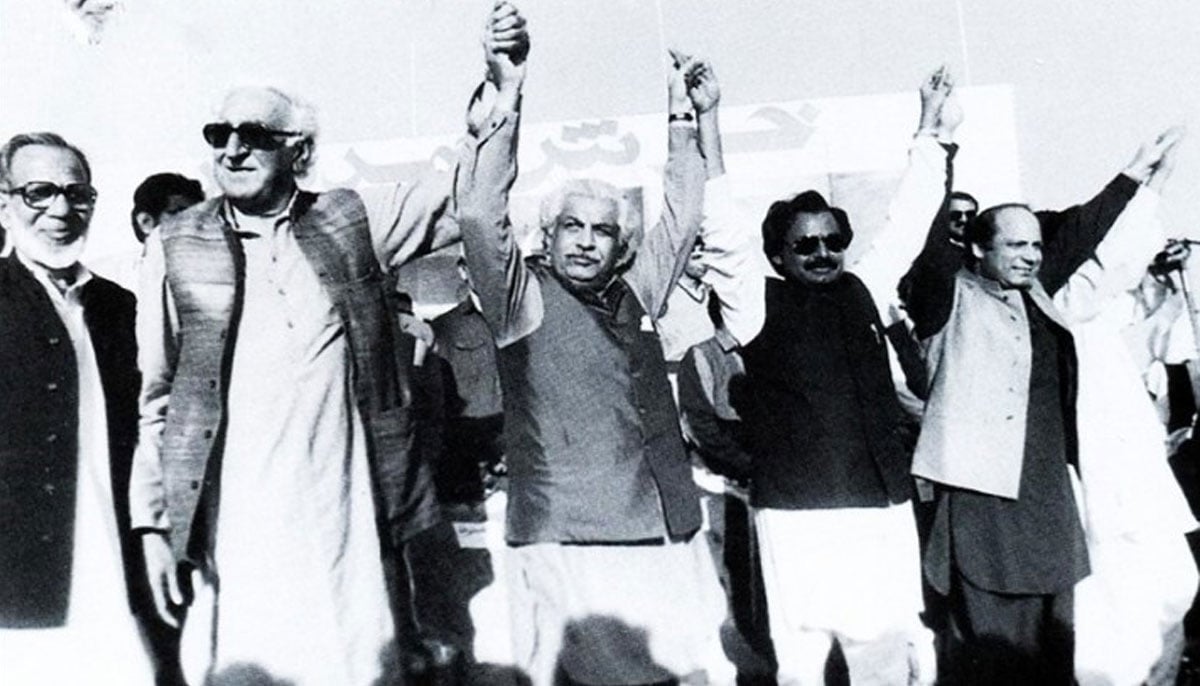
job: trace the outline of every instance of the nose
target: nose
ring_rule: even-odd
[[[588,250],[595,248],[595,233],[592,227],[588,226],[589,227],[583,227],[576,235],[576,243],[579,249]]]
[[[44,210],[49,215],[57,217],[66,217],[72,213],[72,207],[68,202],[65,193],[59,192],[52,197],[50,205]]]
[[[237,131],[232,131],[223,149],[223,153],[228,156],[237,156],[249,151],[249,147],[242,142]]]

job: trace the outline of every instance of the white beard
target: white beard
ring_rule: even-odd
[[[66,269],[78,263],[83,253],[86,242],[86,232],[74,241],[68,244],[51,244],[37,238],[32,232],[17,230],[8,232],[16,251],[31,261],[51,269]]]

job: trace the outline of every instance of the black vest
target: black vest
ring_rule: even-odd
[[[78,372],[74,349],[65,327],[43,287],[15,257],[0,260],[0,526],[0,627],[54,627],[65,623],[71,582],[77,469]],[[129,523],[128,493],[132,453],[137,440],[139,379],[134,331],[135,299],[132,294],[96,276],[82,290],[85,318],[99,368],[106,406],[112,490],[128,588],[142,566],[135,558]]]
[[[912,491],[909,475],[910,462],[899,437],[901,413],[892,382],[883,327],[869,292],[858,278],[848,272],[831,285],[816,287],[773,279],[767,280],[765,324],[761,332],[743,351],[747,376],[733,381],[730,396],[744,422],[752,460],[751,495],[754,506],[782,509],[880,507],[909,500]]]

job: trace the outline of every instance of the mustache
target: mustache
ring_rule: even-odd
[[[838,262],[834,259],[823,257],[814,257],[804,261],[804,267],[811,269],[820,269],[824,268],[831,269],[838,267]]]

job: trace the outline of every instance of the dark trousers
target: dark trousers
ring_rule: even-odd
[[[940,684],[1020,684],[1071,685],[1074,677],[1073,589],[1046,595],[998,594],[975,587],[956,573],[948,601],[948,624],[945,635],[945,662]]]

